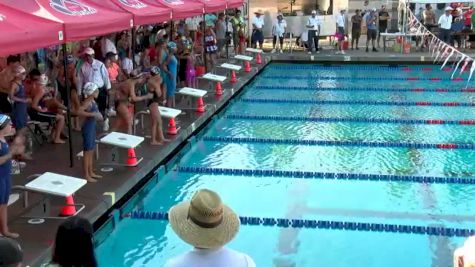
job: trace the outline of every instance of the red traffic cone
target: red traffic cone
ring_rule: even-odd
[[[251,72],[251,66],[249,61],[245,61],[244,68],[245,72]]]
[[[197,109],[196,111],[200,113],[202,113],[206,110],[205,109],[204,103],[202,97],[199,97],[197,100]]]
[[[261,53],[257,53],[256,58],[256,63],[258,64],[262,64],[262,62]]]
[[[169,122],[168,127],[167,133],[172,135],[176,135],[177,134],[177,130],[175,122],[175,119],[174,118],[170,118]]]
[[[68,217],[69,216],[74,216],[72,215],[76,214],[76,209],[73,197],[72,198],[72,195],[66,197],[66,204],[62,209],[60,213],[60,216]]]
[[[237,79],[236,74],[234,70],[232,70],[231,74],[231,78],[230,82],[232,83],[236,83],[237,81]]]
[[[126,163],[129,166],[134,166],[138,165],[137,156],[136,158],[135,149],[133,148],[129,148],[128,151],[128,155]]]
[[[221,82],[217,82],[215,88],[215,94],[219,96],[222,95],[222,87]]]

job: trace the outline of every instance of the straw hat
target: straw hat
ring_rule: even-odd
[[[259,9],[253,13],[256,14],[260,14],[260,15],[264,14],[262,10],[263,9]]]
[[[227,206],[223,204],[218,194],[210,190],[202,189],[195,193],[191,201],[178,204],[171,208],[169,212],[169,221],[174,232],[185,242],[197,248],[208,249],[215,249],[223,246],[232,240],[239,230],[240,222],[236,213]]]

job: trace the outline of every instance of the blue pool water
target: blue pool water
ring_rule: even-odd
[[[475,144],[475,125],[362,122],[320,122],[304,120],[277,120],[272,117],[393,119],[398,120],[475,120],[475,106],[402,106],[398,105],[277,103],[271,100],[374,101],[407,102],[417,101],[475,103],[474,92],[415,92],[398,90],[414,88],[460,90],[466,87],[466,82],[449,81],[450,72],[422,70],[430,66],[412,66],[410,71],[373,65],[344,65],[340,67],[316,65],[297,65],[277,63],[269,65],[221,115],[209,125],[178,161],[176,168],[158,179],[157,185],[136,203],[135,210],[166,212],[172,205],[190,198],[197,189],[206,188],[217,191],[226,203],[242,216],[413,225],[475,229],[475,184],[398,182],[330,179],[306,179],[297,177],[229,175],[179,171],[178,167],[192,167],[225,170],[229,169],[266,170],[417,176],[456,177],[475,180],[475,149],[455,149],[360,146],[358,142],[387,142],[429,144]],[[228,246],[248,253],[254,258],[258,266],[297,267],[340,266],[389,267],[412,266],[452,266],[452,251],[463,242],[465,238],[417,234],[263,226],[242,225],[237,237]],[[124,218],[97,250],[100,266],[162,266],[165,260],[190,248],[177,238],[165,221]],[[262,143],[254,140],[265,139],[278,140],[355,141],[355,145],[325,145]],[[431,78],[440,77],[441,81],[407,81],[407,77]],[[359,91],[354,88],[384,88],[396,91]],[[271,102],[245,102],[244,99],[264,99]],[[216,141],[216,137],[233,137],[233,139]],[[248,115],[243,118],[232,118],[233,115]],[[253,116],[269,116],[257,120]],[[369,76],[375,80],[364,80]]]

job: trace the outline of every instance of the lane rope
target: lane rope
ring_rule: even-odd
[[[421,93],[425,92],[436,93],[475,93],[475,88],[459,89],[433,88],[388,88],[366,87],[319,87],[315,88],[309,87],[285,86],[277,86],[258,85],[253,87],[253,89],[266,90],[285,90],[308,91],[360,91],[383,92],[406,92]]]
[[[465,80],[460,77],[453,78],[453,79],[449,78],[429,77],[431,78],[411,77],[351,77],[323,76],[325,75],[320,76],[312,75],[313,76],[305,75],[267,75],[263,74],[265,75],[259,77],[259,79],[286,79],[284,80],[293,79],[305,79],[306,81],[319,80],[347,80],[352,81],[356,80],[371,81],[431,81],[438,82],[445,81],[460,82]]]
[[[397,71],[409,72],[410,71],[425,71],[423,72],[433,71],[452,72],[453,70],[452,68],[448,67],[443,68],[442,70],[438,67],[413,66],[410,67],[406,66],[379,66],[357,65],[322,65],[314,64],[316,65],[302,64],[291,64],[287,65],[275,64],[269,69],[286,70],[293,70],[297,69],[306,70],[330,70],[334,69],[341,70],[353,70],[388,71],[392,72]],[[469,72],[466,69],[465,72]]]

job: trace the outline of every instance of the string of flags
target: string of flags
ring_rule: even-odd
[[[443,62],[440,69],[442,70],[447,64],[451,59],[453,72],[452,73],[451,78],[452,80],[457,73],[459,77],[466,71],[470,64],[469,76],[468,78],[466,87],[467,87],[472,77],[472,75],[475,70],[475,66],[474,59],[466,54],[461,52],[451,45],[446,43],[440,39],[425,27],[418,19],[411,10],[407,8],[408,16],[409,16],[408,27],[410,32],[421,36],[430,38],[429,45],[429,51],[431,55],[434,59],[433,63],[439,63]],[[458,72],[459,68],[460,66],[460,71]]]

